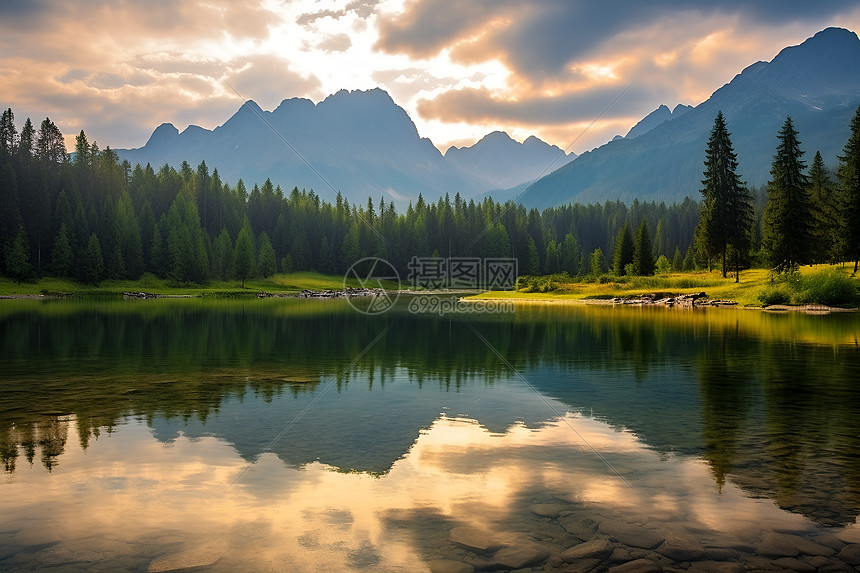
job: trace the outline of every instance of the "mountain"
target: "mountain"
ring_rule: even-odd
[[[183,160],[194,166],[204,159],[211,168],[217,167],[222,179],[234,184],[241,178],[249,185],[270,179],[287,191],[295,187],[313,189],[323,198],[333,200],[338,190],[351,201],[364,202],[370,196],[383,196],[400,201],[413,200],[421,193],[435,198],[447,192],[471,195],[482,192],[486,186],[480,179],[451,167],[429,139],[421,138],[409,116],[381,89],[367,91],[341,91],[316,104],[307,99],[297,98],[284,100],[274,111],[264,111],[253,101],[246,102],[227,122],[211,131],[191,125],[181,133],[171,124],[163,124],[156,129],[142,149],[118,150],[119,155],[133,164],[150,164],[157,168],[166,163],[178,167]]]
[[[607,199],[673,201],[688,196],[699,198],[706,143],[715,117],[720,110],[724,113],[739,160],[738,172],[750,186],[766,184],[777,142],[776,136],[788,115],[792,116],[808,163],[818,149],[827,164],[834,167],[848,137],[850,120],[860,103],[860,40],[853,31],[829,27],[797,46],[785,48],[771,62],[758,62],[748,67],[701,104],[669,119],[659,108],[654,120],[666,119],[637,136],[613,141],[581,156],[535,183],[520,200],[528,206],[543,207],[571,202],[601,202]],[[646,128],[655,122],[643,120]]]
[[[625,136],[626,139],[632,139],[646,133],[664,122],[682,115],[694,107],[681,104],[678,104],[671,112],[666,105],[661,105],[656,109],[636,124]]]
[[[150,164],[156,168],[166,163],[178,168],[183,160],[194,166],[205,160],[210,169],[217,167],[222,179],[234,185],[241,177],[248,186],[270,179],[287,192],[294,187],[313,189],[323,198],[333,202],[338,190],[351,202],[364,203],[370,195],[375,199],[382,195],[403,207],[420,193],[429,199],[459,193],[465,197],[475,196],[495,188],[512,186],[529,177],[536,179],[563,151],[532,137],[522,144],[513,141],[501,142],[493,133],[472,147],[452,153],[462,155],[460,160],[447,160],[429,139],[421,138],[409,116],[381,88],[367,91],[339,91],[317,104],[302,98],[286,99],[273,111],[262,110],[254,101],[248,101],[222,125],[212,131],[193,125],[180,132],[170,123],[157,127],[145,145],[139,149],[118,150],[119,155],[133,164]]]
[[[536,180],[546,173],[558,168],[575,158],[575,154],[567,154],[557,146],[548,144],[533,136],[520,143],[514,140],[505,132],[498,131],[488,134],[471,147],[452,147],[447,150],[444,156],[447,161],[461,171],[479,178],[491,189],[505,189]]]

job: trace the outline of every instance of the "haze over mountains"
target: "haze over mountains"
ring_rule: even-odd
[[[849,135],[849,123],[860,102],[860,40],[854,32],[837,28],[827,28],[798,46],[785,48],[772,61],[752,64],[700,105],[653,127],[644,133],[611,142],[580,157],[537,182],[519,199],[528,206],[543,207],[571,202],[601,202],[605,199],[675,201],[687,196],[699,199],[705,147],[715,117],[721,109],[724,114],[739,161],[738,173],[751,186],[766,184],[777,143],[776,137],[787,116],[791,115],[809,164],[817,150],[821,152],[826,165],[835,166]]]
[[[450,159],[442,155],[429,139],[421,138],[409,116],[381,88],[367,91],[341,91],[316,104],[306,99],[296,98],[285,100],[273,111],[264,111],[253,101],[246,102],[227,122],[211,131],[191,125],[181,133],[170,123],[163,124],[156,129],[145,146],[139,149],[119,150],[119,155],[134,164],[151,164],[155,169],[166,163],[178,167],[183,160],[194,166],[204,160],[211,169],[217,167],[222,179],[234,185],[241,177],[248,186],[270,179],[288,192],[294,187],[312,189],[331,202],[339,190],[350,201],[364,203],[368,197],[394,199],[405,207],[407,200],[415,201],[421,192],[427,199],[459,193],[467,197],[533,180],[550,165],[561,166],[568,160],[563,151],[532,137],[521,145],[503,133],[490,134],[472,147],[449,150]]]
[[[159,125],[143,148],[117,151],[123,159],[156,167],[168,163],[177,167],[183,160],[195,165],[204,160],[232,185],[241,177],[249,186],[270,179],[287,191],[295,187],[311,189],[330,201],[339,190],[350,201],[359,203],[384,195],[402,206],[422,193],[427,200],[458,193],[467,198],[487,194],[497,199],[519,198],[527,206],[544,207],[571,202],[602,202],[608,199],[674,201],[687,196],[699,198],[706,141],[718,110],[724,113],[739,160],[739,173],[751,186],[766,184],[779,130],[788,114],[793,118],[808,162],[819,149],[827,165],[834,166],[848,137],[850,120],[860,101],[860,40],[853,31],[828,27],[800,45],[784,49],[770,62],[755,62],[697,107],[678,105],[671,111],[665,104],[641,120],[626,135],[578,157],[532,137],[520,144],[502,132],[491,133],[471,147],[450,148],[443,156],[429,139],[421,138],[407,113],[382,90],[339,92],[316,104],[301,98],[286,99],[273,111],[264,111],[252,101],[246,102],[227,122],[211,131],[191,125],[181,133],[171,124]]]

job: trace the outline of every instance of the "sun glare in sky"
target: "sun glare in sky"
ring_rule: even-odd
[[[751,4],[723,1],[695,7],[676,0],[661,0],[644,5],[637,0],[602,3],[562,0],[519,1],[479,0],[456,4],[445,0],[255,0],[238,4],[229,0],[129,2],[91,0],[80,6],[49,0],[37,3],[0,3],[0,103],[16,112],[16,123],[50,117],[70,140],[82,129],[104,147],[141,147],[156,126],[168,121],[182,130],[191,123],[211,129],[225,122],[249,98],[265,109],[274,109],[284,98],[303,97],[317,102],[340,90],[383,88],[411,117],[420,132],[444,151],[450,144],[469,145],[491,131],[504,130],[520,141],[531,135],[580,153],[622,134],[659,105],[698,104],[752,62],[772,59],[784,46],[797,45],[828,25],[860,30],[860,9],[855,2],[828,0],[809,6],[768,0]],[[624,95],[607,110],[606,106],[624,91]]]

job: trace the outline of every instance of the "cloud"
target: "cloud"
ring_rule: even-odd
[[[653,94],[641,86],[630,86],[625,93],[625,85],[599,87],[557,96],[543,96],[537,95],[524,99],[506,99],[485,88],[467,88],[445,92],[432,99],[420,100],[417,107],[420,116],[425,119],[435,119],[447,122],[479,121],[503,124],[536,124],[544,126],[561,125],[595,120],[609,109],[613,115],[629,115],[632,110],[638,110],[640,99],[653,99]]]
[[[583,0],[539,0],[532,2],[509,0],[471,0],[454,8],[445,0],[415,0],[407,4],[404,12],[384,15],[380,20],[377,48],[385,52],[403,54],[416,58],[431,58],[448,49],[454,61],[471,62],[497,59],[504,62],[515,74],[536,82],[561,73],[573,63],[594,57],[596,50],[623,32],[652,24],[679,14],[692,13],[705,17],[716,15],[725,17],[738,16],[769,25],[822,19],[853,7],[854,0],[824,0],[814,4],[797,0],[748,2],[739,0],[723,0],[693,7],[687,0],[658,0],[651,2],[636,0],[622,0],[608,3]],[[674,34],[684,30],[672,30]]]
[[[320,81],[314,76],[303,76],[291,70],[287,61],[279,57],[270,55],[257,55],[230,62],[230,66],[237,70],[227,75],[226,80],[244,99],[253,99],[263,108],[272,109],[284,99],[298,95],[322,95],[320,91]]]
[[[328,37],[317,45],[316,48],[327,52],[344,52],[352,46],[352,42],[350,38],[347,34],[337,34]]]

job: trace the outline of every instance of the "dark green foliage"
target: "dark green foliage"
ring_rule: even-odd
[[[841,227],[841,234],[845,240],[845,246],[844,255],[850,260],[855,260],[854,273],[857,273],[860,262],[860,108],[859,106],[850,124],[850,137],[843,149],[843,155],[839,157],[839,164],[837,175],[839,180],[842,212]]]
[[[229,280],[233,275],[233,267],[234,261],[232,240],[226,228],[222,228],[213,245],[211,261],[212,265],[211,273],[213,277],[222,280]]]
[[[541,270],[540,265],[540,260],[535,242],[532,237],[528,237],[527,246],[526,270],[526,274],[535,275],[539,275]]]
[[[812,260],[817,263],[832,262],[840,260],[844,246],[841,236],[839,223],[841,218],[841,210],[838,204],[835,186],[825,165],[820,152],[816,152],[809,174],[810,184],[809,190],[812,212]]]
[[[81,275],[80,277],[81,281],[87,284],[96,285],[102,280],[104,273],[104,262],[100,243],[98,238],[95,233],[91,233],[87,246],[83,254],[80,269]]]
[[[257,261],[257,273],[265,279],[276,273],[276,264],[275,253],[267,234],[263,231],[260,235],[258,242],[259,245]]]
[[[696,244],[698,249],[709,261],[716,256],[721,260],[722,275],[726,278],[728,257],[731,249],[741,251],[748,250],[751,232],[754,222],[754,215],[751,195],[737,173],[738,161],[734,151],[722,112],[718,112],[706,149],[705,167],[702,194],[704,199],[696,232]]]
[[[237,237],[234,252],[234,271],[237,278],[241,279],[242,283],[242,288],[244,288],[246,279],[255,275],[256,271],[255,250],[253,234],[250,224],[247,217]]]
[[[821,304],[831,306],[855,306],[858,301],[858,292],[850,278],[837,269],[826,269],[802,278],[799,282],[795,302],[802,304]]]
[[[684,260],[679,247],[676,246],[675,252],[672,259],[671,264],[672,270],[676,272],[680,272],[685,270],[684,264]]]
[[[652,244],[650,238],[650,232],[644,219],[638,229],[634,240],[633,269],[633,274],[639,276],[649,276],[654,274],[655,267],[655,263],[652,251]]]
[[[668,206],[663,203],[606,201],[602,204],[564,205],[539,211],[514,204],[444,197],[430,203],[421,196],[402,213],[383,199],[353,206],[339,196],[331,205],[312,192],[295,188],[286,195],[269,180],[247,192],[245,182],[222,182],[217,171],[202,163],[195,168],[186,163],[180,168],[124,165],[108,146],[103,151],[82,132],[77,136],[74,161],[68,161],[60,131],[46,117],[37,133],[28,119],[18,135],[11,110],[5,111],[0,122],[0,176],[0,271],[9,276],[5,255],[22,223],[29,252],[27,259],[35,274],[66,272],[67,240],[78,276],[93,233],[99,241],[104,267],[99,277],[137,278],[144,270],[180,283],[204,283],[210,276],[222,279],[257,276],[263,233],[270,239],[274,259],[283,271],[318,270],[327,273],[343,273],[355,260],[376,255],[388,260],[406,277],[411,257],[426,257],[435,252],[443,257],[516,258],[520,271],[600,276],[607,272],[604,252],[617,275],[635,271],[633,231],[645,220],[658,222],[652,252],[655,256],[672,254],[672,269],[696,270],[714,257],[739,268],[749,264],[750,242],[759,247],[753,217],[765,209],[764,191],[753,213],[749,195],[733,171],[737,164],[721,116],[712,134],[705,171],[705,209],[691,199]],[[860,242],[855,222],[860,221],[860,193],[856,189],[858,137],[852,134],[840,166],[839,185],[829,189],[817,175],[816,213],[838,213],[834,216],[816,214],[816,221],[838,221],[839,227],[829,235],[838,239],[829,260],[846,257]],[[247,224],[249,251],[232,241]],[[696,238],[706,256],[697,261],[691,246],[698,225]],[[827,194],[832,194],[830,212],[817,207],[828,203]],[[271,271],[270,261],[264,260],[259,273]],[[59,237],[65,224],[65,240]]]
[[[800,149],[800,144],[790,116],[785,122],[778,136],[780,142],[771,169],[771,179],[768,184],[768,201],[763,216],[763,234],[762,239],[764,251],[770,266],[778,271],[788,270],[809,262],[811,258],[813,230],[813,219],[809,195],[809,178],[804,172],[806,165],[801,159],[805,152]]]
[[[595,277],[599,276],[605,272],[606,268],[606,264],[605,257],[601,248],[599,247],[592,252],[590,260],[590,274]]]
[[[74,268],[74,254],[70,243],[66,224],[62,222],[60,230],[55,240],[51,254],[51,260],[52,262],[51,271],[54,276],[63,277],[72,277]]]
[[[23,225],[20,225],[17,232],[5,249],[5,265],[7,273],[16,283],[20,283],[31,278],[33,271],[30,262],[30,256],[29,243]]]
[[[791,292],[788,286],[784,284],[777,284],[766,288],[759,292],[758,297],[759,301],[765,306],[776,305],[786,305],[791,303]]]
[[[626,272],[627,266],[633,263],[634,249],[633,239],[631,233],[628,223],[626,221],[618,234],[615,243],[615,248],[613,256],[613,272],[618,276],[623,276]]]
[[[589,269],[580,267],[580,263],[584,255],[580,246],[579,242],[574,234],[567,233],[561,246],[560,266],[562,271],[568,272],[570,276],[575,276],[581,273],[586,274]]]

